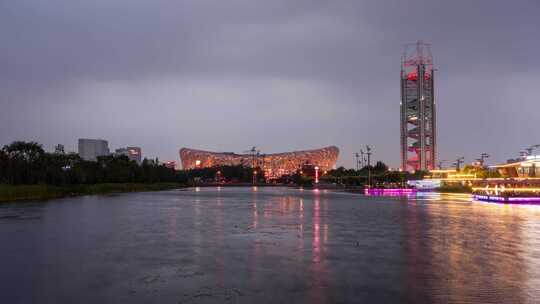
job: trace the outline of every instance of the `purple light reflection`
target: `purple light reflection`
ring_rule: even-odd
[[[415,194],[417,190],[416,189],[408,188],[367,188],[363,191],[365,195],[391,195],[389,196],[408,195]]]
[[[540,204],[540,197],[507,197],[497,196],[477,195],[473,195],[474,199],[476,200],[489,202],[502,203],[528,204]]]

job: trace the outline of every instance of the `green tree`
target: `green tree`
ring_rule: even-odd
[[[16,141],[11,144],[4,146],[2,150],[7,157],[7,164],[5,165],[5,169],[7,176],[7,182],[14,184],[33,184],[38,182],[43,179],[44,175],[43,170],[43,159],[45,152],[40,144],[33,142]]]

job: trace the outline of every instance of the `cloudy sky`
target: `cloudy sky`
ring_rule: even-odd
[[[375,158],[399,166],[399,82],[400,54],[404,45],[420,39],[431,44],[438,75],[436,86],[438,113],[439,156],[447,161],[463,155],[469,162],[483,152],[491,153],[493,163],[513,157],[526,146],[539,143],[540,97],[540,0],[440,0],[307,1],[205,0],[182,1],[164,0],[34,0],[0,0],[0,145],[17,139],[38,141],[50,150],[58,142],[75,152],[78,137],[107,138],[111,148],[130,145],[142,146],[144,156],[178,160],[178,148],[187,147],[219,151],[243,152],[254,145],[268,153],[335,145],[341,149],[339,164],[353,167],[353,153],[366,144],[374,146]]]

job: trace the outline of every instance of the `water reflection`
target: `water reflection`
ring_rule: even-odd
[[[299,198],[299,209],[298,216],[299,228],[297,238],[298,236],[298,248],[300,252],[304,252],[305,245],[304,242],[304,227],[305,223],[304,214],[304,200],[301,196],[301,198]],[[298,257],[299,261],[302,257]]]
[[[386,265],[365,263],[361,261],[389,257],[385,249],[379,258],[361,247],[356,251],[344,250],[343,246],[353,246],[357,238],[370,249],[373,243],[382,244],[389,242],[377,235],[391,234],[393,224],[403,225],[399,233],[393,232],[396,239],[392,245],[401,244],[405,268],[401,274],[403,287],[397,287],[398,293],[403,292],[405,301],[417,303],[497,303],[501,300],[520,303],[539,293],[538,272],[527,270],[538,268],[538,258],[533,255],[540,241],[532,236],[532,229],[537,229],[538,225],[527,224],[529,219],[524,210],[510,207],[471,203],[468,195],[427,193],[404,199],[387,201],[383,204],[379,201],[357,201],[360,196],[347,197],[324,191],[274,191],[253,187],[250,191],[250,221],[244,228],[239,217],[239,224],[233,224],[233,234],[243,238],[232,238],[226,227],[232,206],[240,208],[235,202],[224,199],[233,190],[219,189],[220,196],[214,198],[217,207],[213,243],[220,250],[225,250],[240,240],[252,248],[246,260],[247,272],[254,285],[267,284],[267,273],[278,272],[284,283],[274,282],[277,287],[288,289],[283,284],[299,284],[308,292],[300,302],[323,303],[336,298],[335,292],[350,284],[354,285],[358,275],[353,270],[371,273],[390,267],[392,275],[400,275],[399,264],[389,259]],[[217,254],[210,260],[200,259],[201,266],[214,265],[225,281],[231,257],[226,254]],[[395,209],[402,213],[395,222],[380,221],[385,212],[393,213]],[[196,229],[201,230],[198,219],[201,215],[201,200],[195,200],[194,205]],[[388,278],[375,275],[372,288],[385,288]],[[290,282],[293,269],[303,272],[303,283]],[[379,206],[366,222],[357,220],[364,218],[369,206]],[[339,260],[328,260],[328,256],[337,256],[351,264],[342,269]],[[353,199],[358,205],[342,204],[341,200]],[[346,251],[361,262],[356,262],[344,256]],[[372,227],[366,226],[371,219],[380,222]],[[331,228],[333,221],[339,225],[333,235]],[[196,230],[194,245],[201,243]],[[339,245],[328,247],[329,241]],[[337,297],[347,299],[347,294]],[[309,254],[308,264],[305,258]]]
[[[323,242],[321,242],[321,227],[323,226],[327,227],[327,224],[323,223],[321,219],[325,219],[325,210],[321,208],[321,197],[319,191],[315,191],[314,198],[312,215],[312,225],[313,229],[312,234],[312,270],[311,279],[315,288],[311,289],[310,300],[311,303],[326,303],[327,301],[328,276],[326,272],[326,263],[324,259],[324,250],[326,250],[325,243],[327,239],[327,235],[323,238]]]
[[[445,195],[443,200],[430,197],[421,204],[410,204],[406,211],[406,251],[408,258],[408,270],[409,300],[414,301],[421,299],[437,303],[523,303],[527,297],[523,292],[523,286],[531,279],[527,274],[527,269],[538,269],[538,259],[534,259],[534,265],[526,263],[525,256],[531,251],[525,247],[524,228],[527,224],[522,211],[508,206],[487,206],[469,202],[457,203],[455,201],[464,197]],[[538,294],[540,286],[535,284],[532,292]],[[423,290],[419,290],[416,286],[423,286]]]
[[[203,230],[202,230],[200,217],[201,215],[201,199],[197,198],[194,201],[193,228],[194,226],[193,233],[193,253],[194,257],[198,257],[201,255],[202,251],[202,234]]]
[[[313,238],[312,243],[313,249],[313,256],[312,261],[316,264],[320,263],[321,258],[321,254],[320,249],[321,251],[320,236],[320,198],[317,194],[314,200],[312,224],[313,222]]]
[[[261,187],[257,188],[203,187],[186,191],[130,194],[107,197],[72,198],[34,205],[1,208],[0,215],[17,213],[32,214],[37,210],[44,215],[37,219],[0,217],[0,243],[10,245],[0,252],[0,280],[6,288],[0,295],[0,303],[63,302],[98,302],[149,303],[159,297],[161,303],[250,303],[254,302],[305,303],[536,303],[540,293],[540,206],[512,206],[471,202],[469,197],[461,195],[433,194],[411,198],[384,198],[334,192]]]
[[[257,230],[259,218],[258,211],[257,201],[256,196],[253,197],[252,210],[253,208],[252,215],[252,228]]]

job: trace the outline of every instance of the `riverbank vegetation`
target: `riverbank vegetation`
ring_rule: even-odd
[[[252,183],[255,174],[255,181],[260,184],[265,183],[265,177],[262,169],[258,167],[254,169],[250,167],[239,165],[235,166],[218,166],[206,168],[199,168],[188,170],[179,171],[178,173],[184,181],[190,184],[194,184],[215,183],[219,182],[224,183],[236,183],[241,184],[248,183]]]
[[[380,161],[379,161],[373,166],[366,166],[358,170],[352,169],[346,169],[343,167],[328,171],[325,175],[321,176],[320,181],[322,182],[340,184],[351,187],[359,187],[367,185],[370,182],[372,186],[379,187],[388,186],[397,187],[401,187],[405,186],[408,180],[422,179],[426,172],[422,171],[417,171],[414,173],[389,170],[386,164]]]
[[[118,192],[149,191],[176,188],[186,185],[187,181],[184,175],[155,161],[145,160],[140,165],[123,155],[113,155],[98,157],[96,161],[85,161],[76,154],[48,153],[38,143],[17,141],[3,147],[0,151],[0,201],[4,201],[24,199],[42,199],[66,196]]]
[[[314,166],[308,166],[290,175],[285,175],[276,180],[266,180],[261,168],[253,168],[245,166],[221,166],[178,171],[160,164],[158,160],[150,160],[144,159],[140,165],[123,155],[111,155],[98,157],[96,161],[84,160],[74,153],[47,153],[38,143],[18,141],[0,148],[0,201],[23,199],[41,199],[67,196],[105,193],[161,190],[188,186],[210,184],[248,184],[254,181],[258,184],[273,183],[302,186],[313,186],[315,178]],[[390,170],[384,163],[379,161],[373,166],[366,166],[358,170],[341,167],[327,172],[320,172],[319,182],[344,187],[360,188],[368,184],[377,187],[404,187],[407,181],[413,179],[422,179],[426,172],[420,171],[413,173]],[[438,190],[448,192],[469,192],[469,189],[454,187],[446,187]]]
[[[123,155],[113,155],[98,157],[96,161],[87,161],[82,159],[76,154],[48,153],[43,150],[42,146],[34,142],[15,142],[0,149],[0,184],[15,185],[33,185],[37,184],[60,185],[94,184],[107,183],[185,183],[184,176],[172,169],[153,161],[145,159],[140,166]]]

